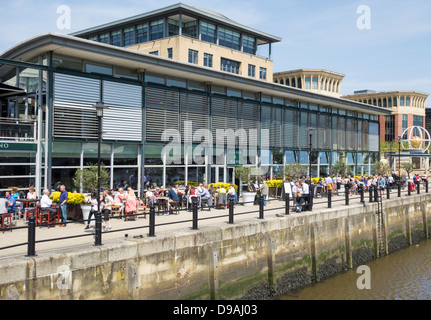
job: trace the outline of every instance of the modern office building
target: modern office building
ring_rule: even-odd
[[[242,73],[178,59],[151,54],[135,48],[141,43],[129,42],[130,46],[113,44],[112,29],[121,30],[124,37],[127,27],[138,31],[139,17],[123,20],[124,25],[117,23],[108,24],[110,42],[98,41],[86,39],[82,36],[49,33],[29,39],[9,49],[0,56],[0,191],[15,186],[27,187],[33,184],[38,191],[61,182],[70,190],[74,188],[72,180],[76,170],[98,161],[98,121],[94,105],[101,101],[106,107],[102,121],[101,160],[109,171],[111,188],[127,183],[141,192],[147,180],[161,185],[183,180],[198,182],[234,182],[235,167],[242,164],[259,167],[270,177],[279,176],[282,165],[297,162],[307,165],[311,163],[314,176],[327,172],[332,164],[341,160],[352,166],[355,173],[368,173],[379,156],[379,131],[378,116],[392,114],[388,108],[381,107],[274,83],[271,78],[261,79]],[[242,46],[228,49],[239,56],[247,56],[240,63],[250,64],[251,58],[259,66],[256,52],[245,52],[243,42],[246,35],[255,37],[253,48],[264,42],[269,45],[277,38],[263,37],[264,33],[248,29],[214,14],[180,5],[158,10],[157,15],[142,15],[142,22],[150,27],[160,20],[164,22],[162,30],[169,29],[165,23],[171,19],[179,19],[178,26],[184,26],[193,16],[198,26],[194,41],[201,41],[206,53],[216,56],[226,49],[220,39],[225,38],[227,29],[239,33]],[[203,23],[211,23],[216,26],[215,43],[205,44]],[[164,33],[160,43],[183,35]],[[235,142],[233,149],[227,141],[233,137]],[[308,129],[313,128],[310,142]],[[223,144],[216,144],[221,135]],[[272,63],[268,58],[261,63]],[[149,43],[145,37],[141,44]]]
[[[284,85],[318,93],[325,94],[337,97],[340,97],[340,86],[345,75],[338,73],[321,69],[301,69],[297,70],[293,70],[274,73],[273,78],[274,82]]]
[[[408,127],[415,126],[425,127],[425,115],[426,117],[425,107],[428,94],[412,91],[403,91],[377,92],[370,90],[363,90],[359,91],[355,91],[353,95],[342,96],[343,98],[376,106],[391,110],[391,115],[379,115],[380,131],[380,141],[393,141],[403,134],[403,133]]]

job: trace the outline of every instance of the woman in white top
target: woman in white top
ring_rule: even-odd
[[[105,227],[104,228],[105,231],[112,229],[111,225],[110,224],[109,218],[111,210],[111,206],[113,205],[114,201],[108,190],[105,190],[103,194],[104,212]]]
[[[37,199],[37,196],[34,190],[34,187],[30,186],[29,188],[29,192],[27,194],[27,199]]]

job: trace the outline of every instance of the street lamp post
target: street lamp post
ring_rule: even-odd
[[[398,152],[398,186],[398,197],[401,197],[401,163],[400,158],[401,140],[401,136],[399,136],[397,137],[398,143],[398,147],[399,145]]]
[[[311,159],[312,145],[312,134],[314,129],[315,131],[315,128],[310,127],[308,128],[307,129],[310,139],[309,142],[309,175],[311,181],[312,173],[312,163]]]
[[[102,245],[101,240],[102,228],[100,207],[101,207],[100,193],[101,187],[100,179],[101,163],[101,144],[102,124],[103,112],[106,107],[102,102],[97,102],[94,106],[96,113],[98,121],[98,156],[97,154],[98,162],[97,187],[97,205],[96,220],[95,241],[95,245],[98,246]]]

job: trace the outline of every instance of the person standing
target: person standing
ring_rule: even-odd
[[[60,188],[60,192],[61,192],[59,201],[62,217],[61,215],[62,224],[59,226],[62,227],[66,227],[67,219],[67,207],[68,193],[65,186],[61,184]]]
[[[268,205],[267,204],[267,200],[269,192],[269,188],[265,180],[262,180],[262,184],[260,188],[261,194],[261,195],[263,198],[264,202],[264,206]]]

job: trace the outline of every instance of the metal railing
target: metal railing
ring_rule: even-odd
[[[34,141],[36,138],[36,120],[30,119],[26,119],[8,118],[0,117],[0,140],[5,142],[10,141]]]
[[[156,212],[156,206],[153,204],[149,206],[149,213],[123,214],[123,213],[118,216],[110,217],[110,219],[136,219],[142,216],[149,215],[149,225],[128,227],[116,230],[110,230],[109,233],[120,232],[142,229],[148,229],[148,237],[156,237],[156,227],[160,227],[174,224],[191,223],[193,230],[198,230],[198,225],[200,221],[222,218],[228,218],[228,224],[234,224],[235,217],[242,215],[257,213],[257,218],[261,220],[265,218],[265,213],[269,211],[278,210],[284,210],[283,216],[290,216],[290,210],[298,204],[287,193],[284,198],[280,197],[265,200],[262,196],[257,197],[256,200],[249,202],[236,202],[231,198],[224,204],[220,207],[225,209],[228,208],[228,213],[220,215],[213,215],[209,217],[199,217],[199,209],[212,208],[220,208],[219,204],[213,205],[199,206],[197,201],[192,203],[191,208],[180,209],[160,210]],[[323,201],[316,201],[314,195],[313,188],[309,188],[311,192],[306,198],[308,197],[307,201],[303,204],[305,211],[312,211],[314,206],[323,204],[330,209],[335,202],[344,202],[344,206],[349,206],[351,200],[359,200],[359,203],[365,204],[367,198],[370,203],[379,202],[379,192],[381,197],[385,195],[386,199],[390,199],[396,189],[396,197],[406,196],[410,196],[415,192],[420,195],[421,189],[421,185],[423,185],[425,193],[428,193],[428,181],[418,183],[408,182],[406,186],[400,186],[381,188],[373,185],[369,188],[360,187],[356,190],[356,194],[353,197],[347,187],[344,191],[344,197],[334,200],[332,190],[322,196]],[[94,245],[98,246],[102,245],[102,214],[96,211],[94,219],[83,219],[70,222],[66,222],[66,224],[77,223],[89,223],[95,220],[95,233],[81,234],[41,240],[36,240],[36,233],[37,227],[52,226],[63,224],[63,222],[55,223],[44,223],[37,225],[35,215],[29,217],[27,226],[14,227],[10,226],[0,229],[2,232],[13,230],[24,229],[28,229],[28,240],[26,242],[0,247],[0,251],[21,246],[27,246],[27,257],[36,256],[36,244],[44,242],[50,242],[83,237],[94,236]],[[189,211],[192,210],[192,218],[184,220],[168,222],[156,224],[156,215],[164,214],[168,215],[174,213],[178,214],[182,211]],[[242,212],[235,212],[235,205],[239,205],[251,204],[258,205],[258,210],[253,210]],[[265,209],[264,201],[268,202],[275,201],[283,202],[282,207],[269,208]],[[405,187],[407,187],[407,195],[405,192]]]

